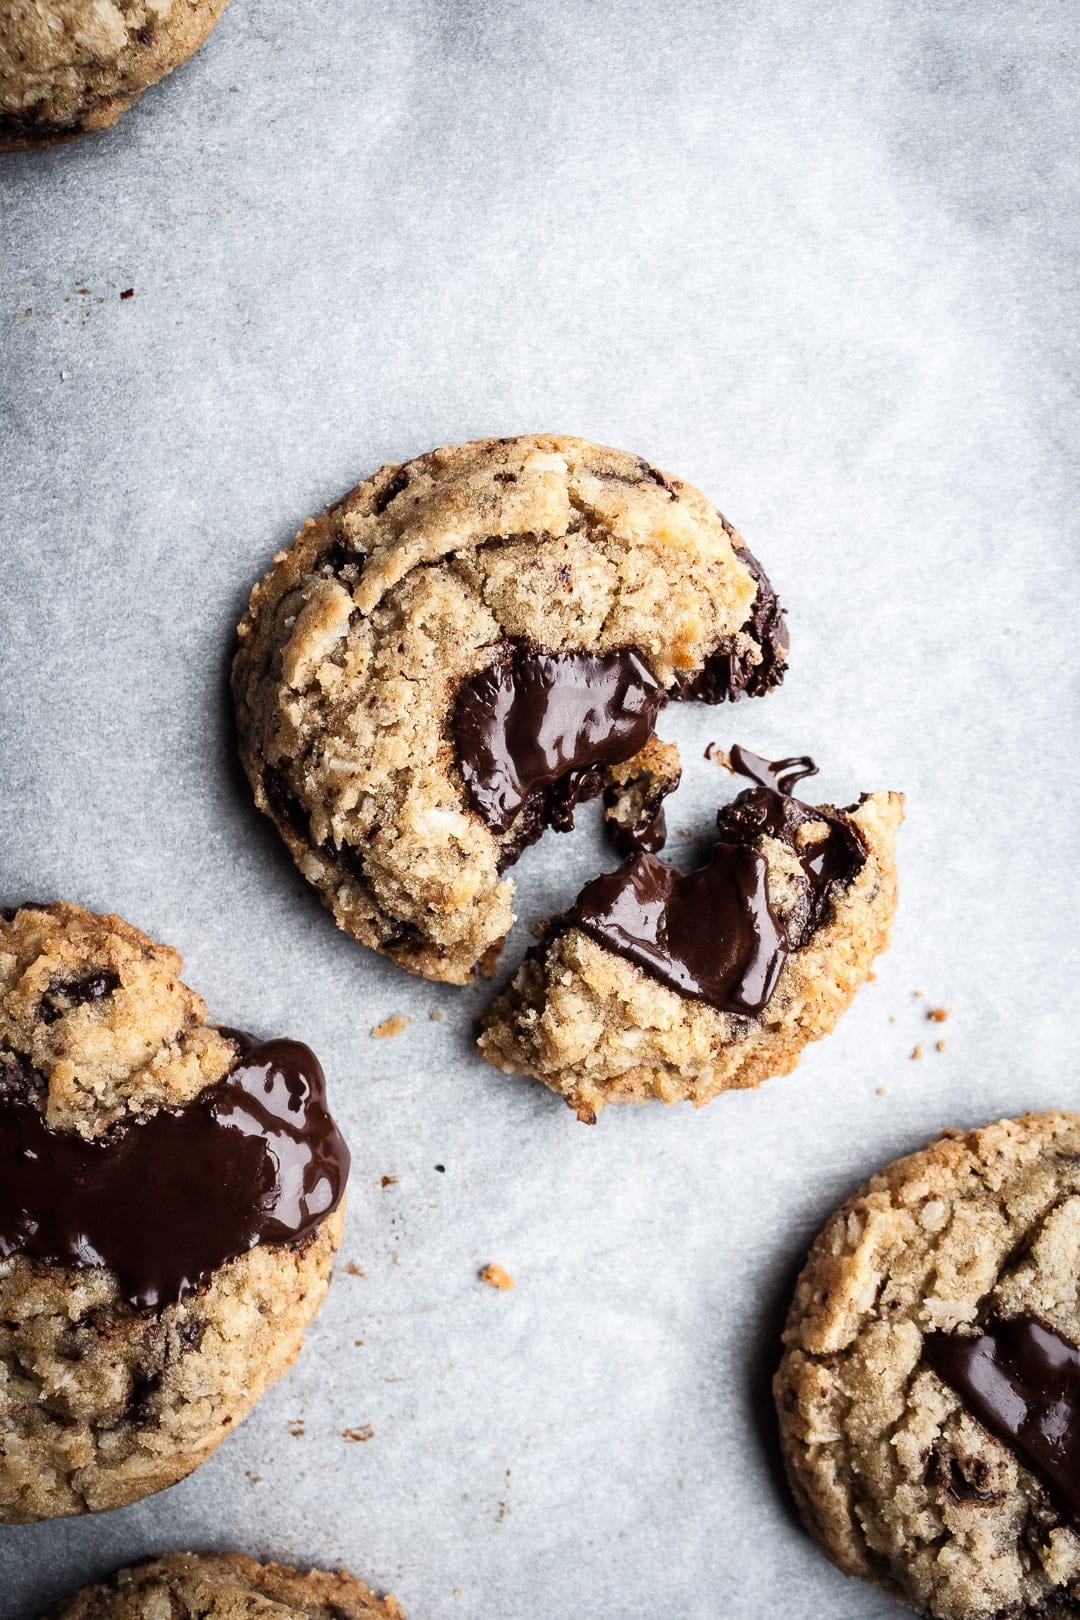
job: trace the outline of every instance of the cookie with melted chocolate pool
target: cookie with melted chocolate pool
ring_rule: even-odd
[[[343,1571],[302,1570],[274,1563],[261,1563],[240,1554],[173,1554],[119,1570],[73,1595],[54,1610],[48,1620],[394,1620],[404,1620],[404,1612],[392,1595],[381,1599],[362,1582]]]
[[[571,911],[554,921],[505,990],[484,1013],[479,1047],[485,1059],[506,1072],[534,1076],[562,1095],[586,1123],[610,1103],[689,1100],[699,1107],[725,1090],[748,1087],[793,1069],[805,1045],[830,1031],[887,943],[896,901],[895,832],[903,814],[900,794],[874,793],[848,809],[808,805],[792,792],[796,782],[816,769],[807,759],[766,762],[738,747],[731,752],[734,766],[756,783],[718,814],[719,839],[707,864],[686,874],[645,848],[583,889]]]
[[[326,1106],[323,1072],[314,1053],[297,1041],[263,1040],[209,1025],[203,1002],[180,981],[181,957],[114,916],[98,916],[71,904],[16,907],[0,918],[0,1522],[21,1522],[119,1507],[175,1482],[202,1463],[297,1356],[304,1330],[323,1302],[343,1223],[349,1153]]]
[[[734,529],[696,489],[628,454],[567,437],[541,435],[466,444],[383,468],[303,530],[253,593],[232,672],[242,759],[257,801],[344,930],[414,973],[461,984],[494,960],[513,921],[509,866],[548,827],[569,828],[577,802],[600,793],[611,773],[646,748],[662,703],[681,696],[709,702],[765,693],[782,678],[788,650],[783,615],[767,578]]]
[[[1048,1620],[1080,1612],[1080,1306],[1076,1284],[1080,1251],[1080,1114],[1053,1112],[1004,1120],[964,1133],[950,1131],[924,1149],[885,1167],[831,1218],[811,1249],[791,1306],[774,1387],[785,1463],[801,1517],[813,1537],[839,1569],[880,1585],[934,1620]]]

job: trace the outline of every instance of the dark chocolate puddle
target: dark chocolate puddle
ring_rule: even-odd
[[[125,1123],[95,1142],[47,1126],[42,1113],[12,1087],[0,1088],[0,1253],[62,1266],[107,1268],[116,1273],[124,1299],[135,1308],[162,1308],[199,1287],[223,1264],[261,1243],[296,1243],[306,1238],[341,1201],[349,1169],[349,1151],[325,1105],[325,1077],[315,1054],[304,1044],[283,1039],[260,1042],[234,1031],[222,1031],[240,1047],[237,1064],[227,1076],[183,1108],[161,1110],[144,1121]]]

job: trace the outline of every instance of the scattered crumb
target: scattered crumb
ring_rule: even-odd
[[[921,998],[924,996],[924,992],[920,989],[917,989],[912,992],[914,998]]]
[[[876,1089],[876,1095],[880,1097],[886,1095],[886,1088],[883,1086],[878,1086]]]
[[[933,1007],[928,1009],[927,1014],[928,1019],[936,1023],[943,1023],[947,1021],[950,1015],[951,1009],[942,1007]]]
[[[935,1050],[940,1053],[946,1052],[946,1041],[942,1039],[935,1043]]]
[[[360,1427],[346,1428],[342,1433],[343,1438],[349,1442],[366,1442],[374,1436],[374,1430],[370,1425],[358,1426]]]
[[[437,1009],[431,1011],[429,1015],[430,1021],[437,1022],[442,1022],[444,1019],[444,1015],[442,1011]]]
[[[876,974],[871,968],[866,975],[866,982],[876,982]]]
[[[717,742],[711,741],[705,748],[703,757],[707,760],[714,762],[730,770],[730,762],[728,754]]]
[[[119,295],[121,301],[132,299],[135,295],[135,291],[134,286],[121,291]]]
[[[434,1167],[435,1171],[439,1173],[445,1173],[446,1169],[445,1165],[440,1163],[436,1163]]]
[[[452,1595],[456,1599],[461,1599],[464,1595],[463,1589],[455,1588]]]
[[[894,1024],[898,1021],[895,1015],[890,1015],[889,1020],[890,1024]]]
[[[262,1476],[253,1473],[249,1470],[245,1470],[245,1476],[253,1487],[262,1481]]]
[[[343,1267],[344,1273],[350,1276],[364,1278],[365,1272],[353,1261],[351,1260]]]
[[[398,1180],[397,1176],[387,1175],[382,1175],[380,1184],[383,1189],[397,1184]]]
[[[70,376],[70,373],[64,370],[60,370],[60,380],[68,380]]]
[[[305,1424],[303,1420],[293,1420],[287,1424],[288,1431],[292,1437],[297,1438],[303,1437],[305,1433]]]
[[[500,1290],[511,1290],[516,1286],[514,1278],[502,1267],[496,1264],[489,1264],[482,1269],[479,1275],[481,1280],[490,1287]]]
[[[363,1347],[366,1342],[362,1339],[358,1339],[353,1341],[355,1347]]]
[[[380,1039],[397,1037],[412,1023],[411,1018],[403,1015],[393,1015],[371,1029],[371,1037]]]
[[[911,1060],[920,1060],[923,1056],[923,1048],[921,1044],[916,1044],[912,1051],[911,1056]]]

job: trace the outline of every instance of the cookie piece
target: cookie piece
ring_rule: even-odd
[[[708,864],[689,875],[645,852],[585,887],[571,911],[555,921],[482,1017],[481,1053],[503,1072],[536,1076],[557,1093],[589,1124],[608,1103],[691,1100],[698,1107],[725,1090],[752,1086],[793,1069],[804,1046],[830,1031],[886,944],[896,902],[895,831],[902,817],[902,796],[876,792],[846,810],[810,806],[792,796],[793,783],[815,769],[810,761],[782,761],[774,766],[736,748],[738,767],[758,783],[717,814],[720,839]]]
[[[0,919],[0,1480],[0,1522],[22,1522],[121,1506],[175,1482],[203,1462],[297,1356],[304,1331],[325,1297],[343,1223],[348,1151],[325,1106],[322,1069],[308,1047],[287,1040],[262,1041],[207,1025],[204,1003],[180,981],[181,958],[117,918],[57,903],[8,911]]]
[[[366,1585],[343,1571],[302,1571],[282,1564],[260,1563],[239,1554],[200,1555],[176,1553],[116,1572],[105,1580],[90,1585],[59,1605],[49,1620],[404,1620],[404,1612],[393,1597],[378,1598]]]
[[[232,673],[242,758],[260,808],[273,820],[298,865],[346,932],[417,974],[459,984],[493,961],[512,923],[512,883],[501,874],[547,826],[570,827],[578,800],[601,792],[604,770],[642,749],[665,697],[759,695],[781,680],[788,646],[781,611],[767,581],[735,532],[698,491],[630,455],[569,438],[541,435],[466,444],[382,469],[301,533],[252,595]]]
[[[678,788],[681,777],[681,763],[677,746],[653,736],[637,754],[625,762],[607,767],[604,774],[603,809],[605,827],[616,848],[626,856],[643,850],[655,854],[665,845],[667,833],[664,799]]]
[[[1001,1121],[966,1133],[954,1132],[883,1169],[833,1216],[814,1244],[798,1283],[784,1336],[786,1348],[774,1385],[786,1466],[803,1521],[824,1551],[842,1570],[880,1585],[937,1620],[999,1620],[1074,1615],[1080,1602],[1080,1114],[1054,1112]]]
[[[112,126],[148,87],[175,69],[199,48],[223,14],[229,0],[9,0],[0,10],[0,151],[42,146]]]

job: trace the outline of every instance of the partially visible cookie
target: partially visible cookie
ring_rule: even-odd
[[[504,991],[483,1014],[479,1047],[485,1059],[506,1072],[534,1076],[556,1091],[589,1123],[610,1103],[689,1100],[699,1106],[727,1089],[747,1087],[792,1070],[806,1044],[831,1030],[887,942],[896,901],[894,839],[904,803],[898,794],[874,793],[848,809],[809,806],[792,795],[793,782],[814,769],[810,761],[783,761],[773,767],[740,749],[733,751],[757,783],[718,813],[719,840],[707,865],[687,875],[646,851],[586,886],[570,912],[555,920]]]
[[[1053,1112],[1006,1120],[965,1133],[949,1132],[926,1148],[885,1167],[832,1217],[810,1251],[788,1317],[783,1358],[774,1385],[786,1466],[803,1521],[824,1551],[842,1570],[880,1585],[936,1620],[1062,1620],[1080,1608],[1080,1114]]]
[[[224,12],[229,0],[8,0],[0,9],[0,151],[39,146],[110,127],[149,86],[166,76],[199,48]]]
[[[288,1040],[262,1041],[208,1025],[204,1003],[180,981],[181,958],[119,919],[59,903],[19,907],[0,916],[0,1522],[22,1522],[121,1506],[175,1482],[203,1462],[297,1356],[304,1331],[325,1297],[343,1223],[348,1151],[325,1105],[323,1071],[307,1046]]]
[[[260,1563],[239,1554],[198,1555],[177,1553],[117,1571],[111,1577],[86,1587],[59,1605],[48,1620],[404,1620],[404,1612],[392,1595],[380,1599],[366,1585],[343,1571],[302,1571],[282,1564]]]
[[[776,595],[736,532],[698,491],[636,457],[573,438],[538,435],[460,445],[380,470],[303,531],[252,595],[232,673],[242,756],[257,801],[344,930],[416,974],[462,984],[494,959],[513,921],[508,865],[548,826],[570,827],[575,803],[602,790],[604,768],[628,759],[646,744],[663,701],[687,694],[708,701],[766,692],[783,677],[788,641]]]

